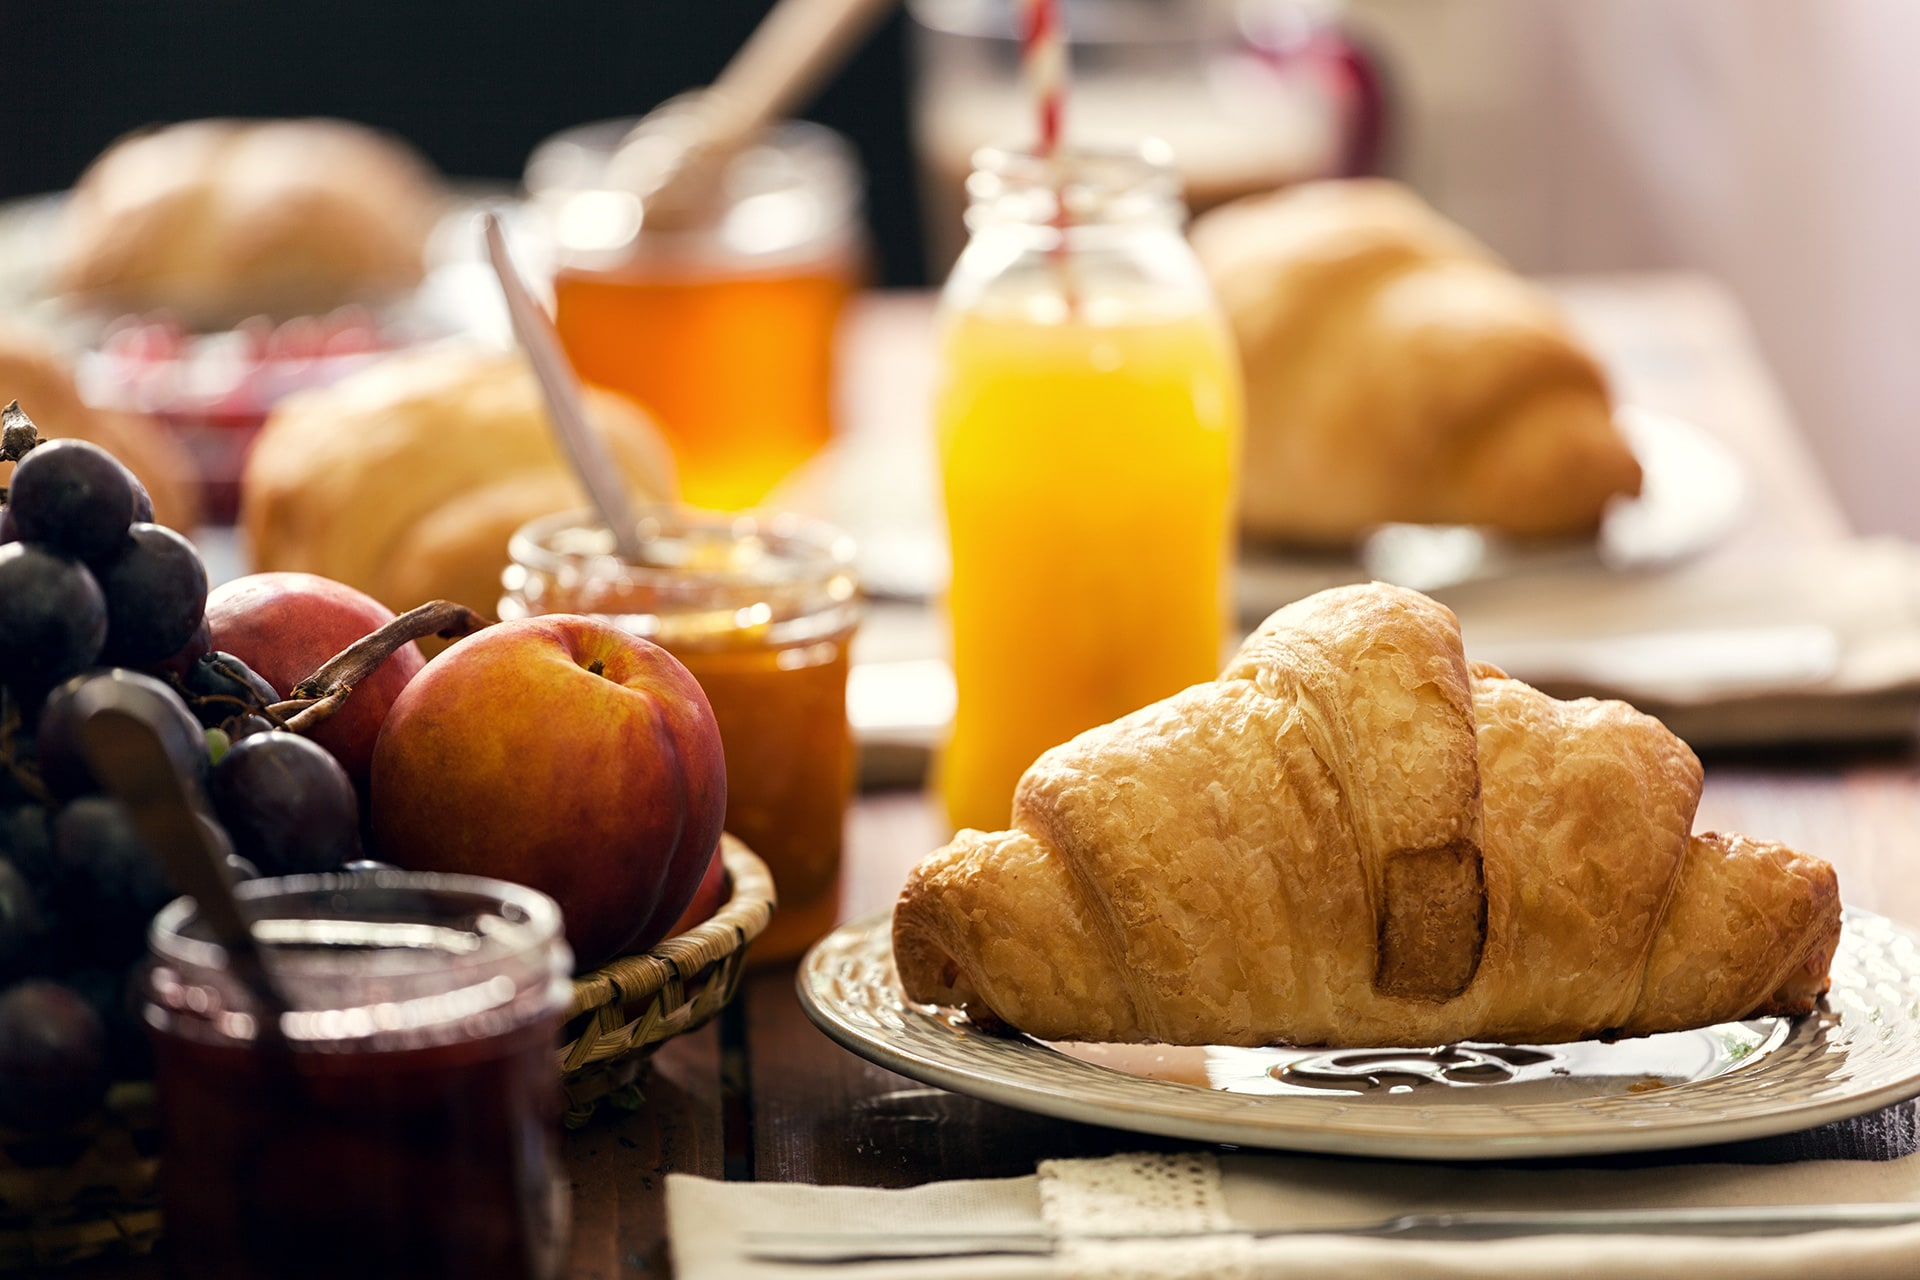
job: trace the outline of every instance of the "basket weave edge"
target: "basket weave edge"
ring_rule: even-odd
[[[558,1050],[558,1061],[571,1087],[585,1072],[639,1052],[704,1023],[722,1008],[738,984],[744,950],[766,928],[776,902],[772,875],[763,862],[735,836],[723,834],[719,850],[733,887],[729,899],[708,920],[637,955],[619,958],[576,978],[565,1018],[568,1022],[590,1013],[595,1016],[578,1037]],[[686,988],[705,973],[710,978],[689,1001]]]

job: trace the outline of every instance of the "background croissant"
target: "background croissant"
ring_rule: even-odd
[[[1610,497],[1639,492],[1640,468],[1614,426],[1604,376],[1560,320],[1550,298],[1506,268],[1490,251],[1397,184],[1379,179],[1306,184],[1224,206],[1197,220],[1191,238],[1235,331],[1248,388],[1241,522],[1256,537],[1315,543],[1346,543],[1380,522],[1472,523],[1530,537],[1593,531]]]
[[[1805,1014],[1824,990],[1841,923],[1836,879],[1828,864],[1786,848],[1733,836],[1689,835],[1703,777],[1696,757],[1656,721],[1614,701],[1559,702],[1487,666],[1466,663],[1454,615],[1423,595],[1377,584],[1323,592],[1273,614],[1218,678],[1086,733],[1042,756],[1021,779],[1008,832],[963,831],[915,868],[893,914],[893,950],[906,995],[1049,1038],[1208,1044],[1432,1045],[1467,1039],[1533,1043],[1649,1034],[1765,1014]]]
[[[200,523],[201,507],[193,460],[162,422],[144,415],[96,408],[83,400],[68,361],[42,334],[10,322],[0,324],[0,406],[17,399],[44,439],[71,437],[89,441],[108,450],[134,472],[149,492],[156,522],[185,532]],[[14,464],[0,462],[0,488],[8,484]]]
[[[318,314],[347,303],[382,301],[413,288],[423,278],[426,243],[444,205],[438,180],[423,157],[399,139],[352,122],[326,119],[257,120],[201,119],[138,132],[119,139],[86,169],[62,208],[54,275],[56,289],[93,305],[132,311],[164,308],[211,329],[260,313],[282,316]]]
[[[251,450],[243,479],[240,519],[257,569],[314,572],[358,587],[399,613],[434,598],[451,599],[492,617],[499,603],[510,535],[536,517],[583,506],[586,498],[558,450],[531,367],[516,357],[468,344],[446,342],[387,357],[334,384],[289,396],[276,406]],[[677,493],[670,450],[646,414],[625,396],[589,386],[584,405],[606,438],[613,459],[638,499],[665,500]]]

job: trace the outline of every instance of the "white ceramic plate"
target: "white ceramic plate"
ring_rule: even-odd
[[[1316,555],[1243,545],[1239,568],[1240,607],[1243,618],[1254,622],[1287,603],[1327,587],[1374,579],[1433,593],[1482,579],[1603,566],[1618,571],[1644,570],[1678,563],[1712,548],[1736,526],[1746,504],[1746,486],[1739,460],[1717,439],[1684,419],[1627,405],[1616,410],[1616,423],[1643,468],[1642,491],[1637,498],[1614,501],[1605,514],[1597,537],[1543,542],[1516,541],[1473,526],[1387,525],[1373,531],[1354,551]]]
[[[1005,1105],[1076,1121],[1202,1141],[1350,1155],[1437,1160],[1515,1159],[1685,1147],[1782,1134],[1862,1114],[1920,1093],[1920,935],[1879,915],[1849,909],[1828,995],[1818,1013],[1802,1019],[1763,1019],[1610,1044],[1594,1042],[1519,1050],[1506,1046],[1453,1046],[1442,1050],[1352,1051],[1049,1045],[1029,1038],[982,1033],[961,1016],[905,1001],[893,968],[886,915],[843,926],[810,950],[798,973],[799,998],[816,1024],[847,1049],[910,1078]]]

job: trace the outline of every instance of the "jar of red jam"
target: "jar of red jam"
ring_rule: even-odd
[[[144,1017],[155,1046],[162,1129],[161,1187],[167,1248],[176,1274],[187,1277],[445,1277],[549,1280],[561,1272],[566,1234],[566,1188],[556,1155],[562,1097],[554,1050],[572,964],[554,901],[529,888],[475,877],[376,871],[260,880],[240,886],[268,964],[287,1000],[279,1041],[260,1035],[260,1006],[234,975],[190,898],[175,901],[154,920]]]

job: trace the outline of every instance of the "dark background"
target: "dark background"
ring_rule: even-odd
[[[65,188],[114,137],[139,126],[205,116],[339,115],[390,130],[412,141],[447,175],[516,181],[532,145],[560,128],[593,119],[638,114],[677,92],[711,81],[772,0],[128,0],[0,0],[0,199]],[[906,122],[905,17],[897,11],[802,114],[846,133],[860,151],[869,178],[868,204],[881,283],[920,284],[924,273]]]

